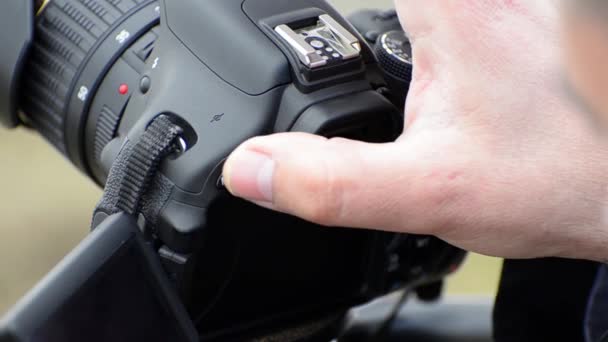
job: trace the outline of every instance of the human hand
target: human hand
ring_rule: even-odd
[[[459,1],[455,0],[396,0],[397,9],[413,44],[414,75],[406,107],[405,133],[393,144],[370,144],[342,139],[330,139],[299,133],[287,133],[251,139],[239,147],[229,158],[224,169],[227,186],[232,193],[264,206],[328,226],[359,227],[437,236],[462,248],[490,255],[516,258],[554,256],[608,261],[608,226],[606,220],[606,187],[608,180],[608,144],[599,137],[562,92],[557,8],[552,1],[494,0]]]

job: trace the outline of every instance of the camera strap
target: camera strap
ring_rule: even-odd
[[[121,211],[133,216],[137,216],[141,213],[148,219],[154,219],[157,215],[161,205],[165,202],[172,185],[166,178],[157,179],[158,171],[163,160],[169,155],[184,150],[179,141],[183,132],[182,128],[172,122],[167,116],[161,115],[152,121],[138,140],[127,142],[114,162],[107,180],[103,196],[95,211],[93,219],[93,229],[108,216]],[[147,193],[155,192],[151,195]]]

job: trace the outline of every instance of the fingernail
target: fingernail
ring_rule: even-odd
[[[233,194],[251,201],[266,202],[272,203],[272,188],[275,163],[271,158],[264,154],[257,152],[246,150],[236,151],[228,160],[224,169],[224,176],[226,180],[226,185],[229,191]]]

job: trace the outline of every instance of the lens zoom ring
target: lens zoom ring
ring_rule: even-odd
[[[60,151],[66,153],[64,130],[69,100],[78,90],[73,88],[73,84],[84,67],[88,57],[92,54],[97,42],[127,13],[146,0],[51,0],[37,20],[35,30],[35,37],[29,60],[25,68],[22,90],[21,107],[26,116],[26,121],[36,129]]]

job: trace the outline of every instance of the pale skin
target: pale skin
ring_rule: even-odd
[[[422,234],[432,234],[460,247],[488,255],[515,258],[555,256],[608,262],[608,142],[563,89],[564,68],[559,9],[555,1],[503,0],[396,0],[396,7],[413,43],[415,72],[407,104],[405,133],[393,144],[369,144],[341,139],[328,139],[305,134],[281,134],[255,138],[244,143],[231,155],[225,166],[224,175],[231,192],[261,205],[328,226],[343,226]],[[578,84],[590,84],[587,70],[570,73],[585,100],[594,97]],[[591,101],[600,112],[602,103]]]

